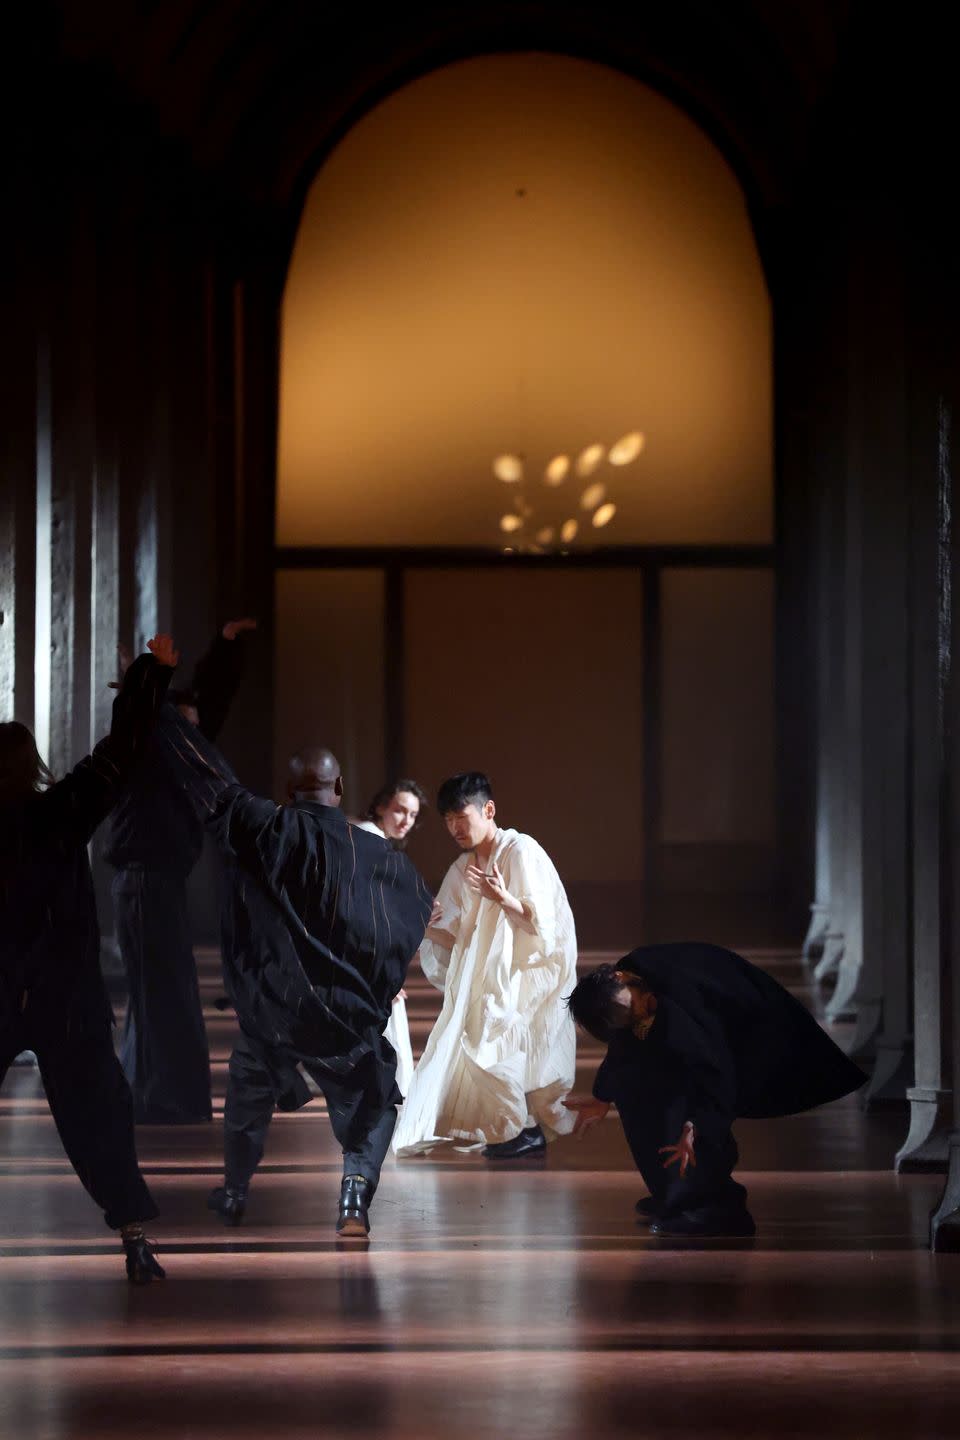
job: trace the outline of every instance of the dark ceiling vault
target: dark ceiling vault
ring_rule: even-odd
[[[476,54],[511,49],[555,50],[607,62],[644,78],[680,103],[709,130],[740,174],[752,203],[767,207],[787,202],[804,171],[819,110],[830,89],[856,7],[847,0],[727,0],[684,0],[630,7],[604,0],[588,5],[554,0],[449,4],[414,3],[385,10],[304,0],[164,0],[136,5],[127,0],[69,0],[53,9],[59,59],[84,74],[89,94],[99,83],[125,96],[158,133],[187,147],[199,172],[214,178],[245,207],[295,219],[307,185],[323,155],[358,115],[397,85],[438,64]]]

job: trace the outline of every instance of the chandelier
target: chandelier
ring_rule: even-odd
[[[637,430],[626,433],[608,447],[599,442],[591,442],[574,454],[559,453],[533,467],[524,453],[498,454],[492,462],[493,477],[509,491],[509,499],[499,518],[499,537],[504,553],[563,553],[573,542],[590,538],[592,532],[604,530],[617,519],[617,471],[636,461],[645,447],[645,436]]]

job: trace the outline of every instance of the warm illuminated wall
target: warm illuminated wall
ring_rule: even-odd
[[[682,111],[650,89],[609,68],[558,56],[527,54],[475,59],[434,72],[392,95],[355,126],[321,169],[309,193],[288,279],[284,304],[277,530],[280,544],[499,544],[498,518],[515,497],[491,475],[491,460],[504,451],[524,455],[537,513],[528,526],[574,515],[583,484],[572,477],[550,492],[538,480],[549,457],[642,430],[647,445],[634,464],[600,471],[619,510],[603,537],[613,542],[765,542],[771,538],[771,396],[769,303],[740,185],[714,145]]]

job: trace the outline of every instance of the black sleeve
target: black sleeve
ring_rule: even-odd
[[[220,633],[215,638],[209,649],[195,665],[192,688],[196,699],[200,731],[208,740],[214,740],[222,728],[240,683],[243,667],[243,635],[229,641]]]
[[[593,1098],[608,1104],[613,1103],[615,1098],[611,1070],[611,1063],[608,1057],[605,1057],[597,1071],[592,1088]]]
[[[36,812],[44,841],[68,847],[87,844],[96,828],[111,810],[153,731],[172,673],[170,668],[160,664],[148,653],[140,656],[129,666],[113,706],[110,733],[69,774],[38,798]]]
[[[699,1131],[726,1130],[737,1114],[737,1080],[734,1056],[722,1024],[716,1017],[706,1013],[692,1014],[671,998],[660,996],[655,1025],[661,1026],[660,1040],[666,1054],[682,1074],[689,1112],[688,1117]]]
[[[170,705],[164,707],[158,729],[158,735],[164,759],[178,785],[182,788],[195,813],[209,831],[220,848],[252,870],[270,866],[283,846],[282,826],[278,825],[278,807],[270,800],[256,796],[242,787],[220,751]]]

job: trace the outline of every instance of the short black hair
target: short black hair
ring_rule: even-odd
[[[606,964],[595,969],[583,977],[567,999],[567,1005],[576,1023],[595,1038],[605,1043],[609,1041],[615,1029],[611,1022],[619,1010],[616,998],[624,984],[614,964]]]
[[[365,818],[376,823],[378,822],[378,811],[384,808],[399,793],[412,793],[420,803],[420,809],[412,827],[410,833],[419,825],[423,817],[423,813],[428,804],[426,792],[419,783],[412,779],[402,778],[385,785],[375,794],[368,805]]]
[[[437,809],[440,816],[459,811],[473,803],[479,810],[486,803],[494,799],[492,788],[488,777],[482,772],[464,772],[453,776],[444,781],[439,788],[437,796]]]

